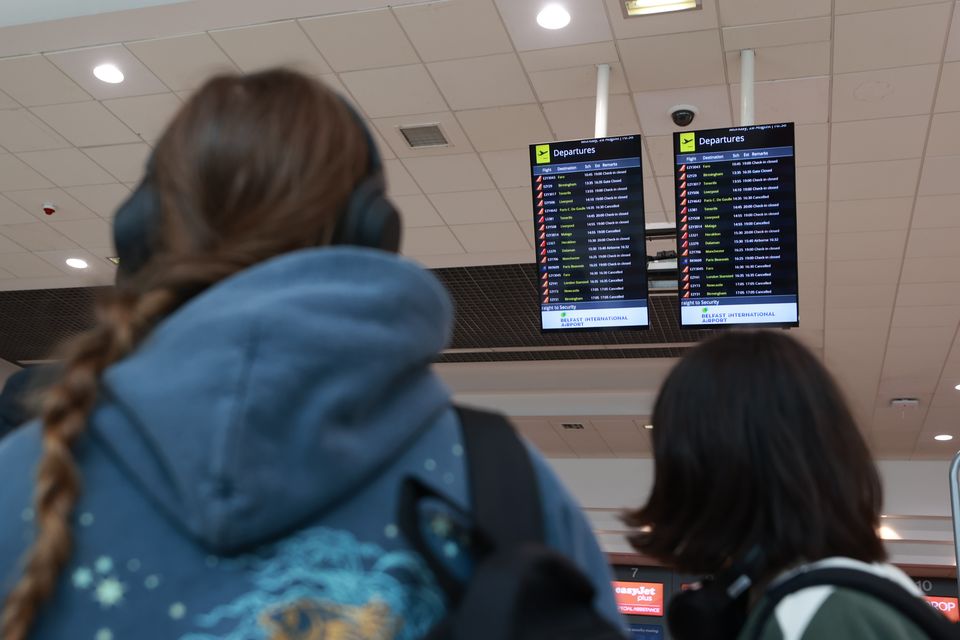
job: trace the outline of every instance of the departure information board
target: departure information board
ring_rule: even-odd
[[[530,146],[532,190],[542,327],[544,331],[561,330],[647,327],[648,323],[644,204],[640,137],[636,135],[577,141],[543,143]]]
[[[788,123],[674,133],[680,316],[681,327],[721,324],[797,326],[798,322],[798,293],[794,124]]]

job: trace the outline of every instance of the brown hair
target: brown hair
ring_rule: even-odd
[[[158,242],[150,261],[101,303],[97,326],[77,339],[66,356],[63,375],[47,394],[43,407],[43,452],[38,467],[35,502],[37,536],[27,555],[22,577],[4,603],[0,636],[5,640],[25,640],[44,602],[51,597],[72,551],[71,516],[80,493],[80,475],[70,447],[83,433],[97,397],[100,375],[107,367],[128,355],[159,321],[206,288],[247,267],[286,252],[329,243],[339,217],[353,189],[368,170],[369,152],[362,126],[342,100],[319,83],[295,72],[276,70],[245,76],[219,76],[206,83],[178,113],[159,141],[153,156],[153,176],[162,206]]]
[[[682,571],[699,574],[712,574],[758,545],[765,553],[768,572],[777,573],[798,562],[810,562],[831,556],[844,556],[868,562],[884,561],[886,553],[877,532],[883,495],[878,471],[841,392],[826,369],[807,349],[781,332],[730,332],[696,347],[670,372],[655,405],[652,436],[655,462],[654,486],[646,506],[627,515],[626,522],[639,530],[629,540],[639,551]]]

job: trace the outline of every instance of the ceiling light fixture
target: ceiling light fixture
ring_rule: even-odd
[[[960,384],[957,384],[954,388],[959,391],[960,391]]]
[[[70,258],[66,260],[66,264],[70,267],[76,269],[84,269],[88,268],[88,264],[85,260],[77,258]]]
[[[654,425],[650,424],[645,424],[644,427],[644,429],[648,430],[652,430],[654,429]]]
[[[93,72],[96,78],[106,83],[113,84],[123,83],[124,79],[124,75],[122,72],[115,64],[100,64],[94,68]]]
[[[934,436],[935,441],[945,442],[953,440],[953,436],[948,434],[941,434],[939,435]]]
[[[536,19],[538,24],[545,29],[555,30],[564,28],[570,23],[571,17],[568,11],[562,6],[558,4],[548,4],[539,12]]]
[[[665,13],[699,9],[701,6],[701,0],[624,0],[623,4],[625,16],[632,17]]]

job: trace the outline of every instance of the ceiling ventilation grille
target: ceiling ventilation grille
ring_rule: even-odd
[[[410,147],[416,149],[436,147],[444,147],[449,146],[449,142],[444,135],[438,124],[423,124],[425,125],[402,126],[399,128],[401,133]]]
[[[584,424],[580,423],[561,423],[561,427],[566,430],[584,430],[585,428]]]

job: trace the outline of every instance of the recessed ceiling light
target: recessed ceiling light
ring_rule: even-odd
[[[960,384],[957,384],[954,388],[959,391],[960,391]]]
[[[895,530],[889,526],[883,525],[878,529],[878,533],[883,540],[902,540],[902,536]]]
[[[120,69],[114,64],[101,64],[94,68],[93,72],[96,78],[106,83],[115,84],[122,83],[124,80],[124,75]]]
[[[953,436],[948,434],[940,434],[933,437],[937,441],[945,442],[953,440]]]
[[[558,4],[549,4],[542,9],[537,16],[537,21],[540,26],[546,29],[554,30],[566,27],[571,22],[571,17],[568,11],[562,6]]]
[[[648,430],[652,430],[654,429],[654,425],[650,424],[645,424],[644,427],[644,429]]]
[[[701,4],[701,0],[624,0],[623,6],[626,17],[631,17],[698,9]]]
[[[66,264],[70,267],[76,269],[84,269],[88,268],[88,264],[85,260],[77,258],[70,258],[66,260]]]

